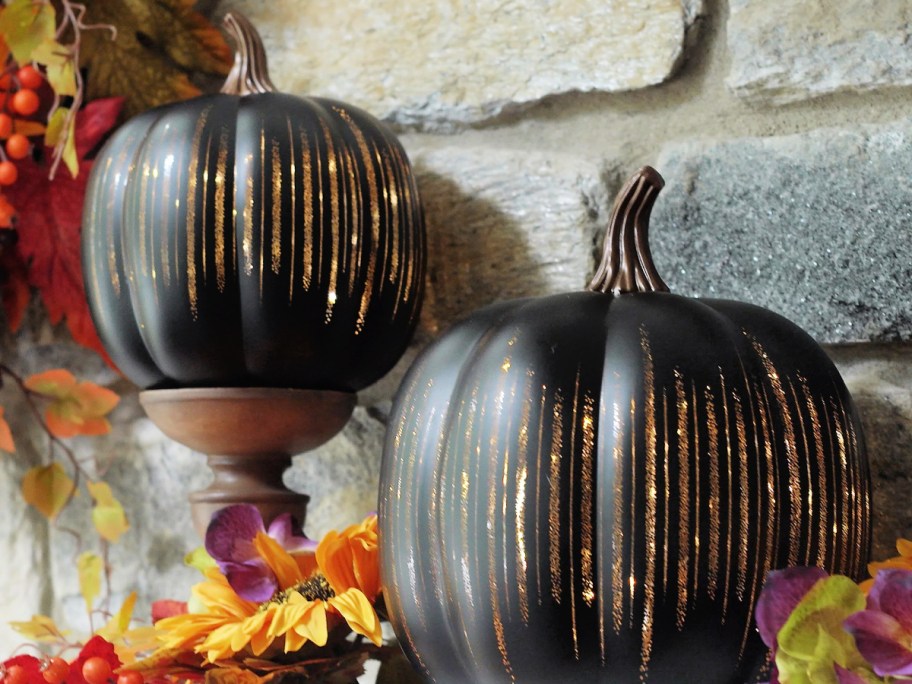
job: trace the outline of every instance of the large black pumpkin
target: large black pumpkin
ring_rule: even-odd
[[[258,35],[244,18],[230,14],[225,21],[239,42],[236,64],[222,93],[151,110],[125,123],[105,146],[94,165],[84,212],[83,263],[91,310],[102,341],[119,367],[141,387],[196,386],[271,386],[355,391],[379,378],[399,359],[416,325],[423,288],[425,249],[422,217],[410,164],[397,138],[372,116],[343,102],[275,93],[266,73],[264,53]]]
[[[786,319],[759,307],[730,301],[685,298],[670,293],[654,269],[646,241],[648,217],[663,180],[646,167],[625,186],[616,203],[606,239],[605,259],[588,291],[494,304],[452,328],[422,353],[404,380],[393,408],[381,475],[381,558],[385,598],[399,639],[415,666],[434,682],[569,682],[742,684],[763,651],[753,626],[752,609],[768,569],[804,563],[857,577],[863,571],[869,546],[869,476],[858,417],[836,368],[812,339]]]

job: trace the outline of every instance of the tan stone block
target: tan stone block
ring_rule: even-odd
[[[575,0],[571,2],[522,1],[457,3],[440,0],[405,3],[394,0],[368,0],[340,3],[333,0],[290,1],[224,0],[219,10],[237,9],[247,14],[264,36],[274,82],[286,92],[334,97],[365,108],[380,118],[427,128],[485,120],[513,107],[530,103],[549,95],[571,91],[626,91],[658,84],[671,75],[682,54],[686,30],[702,9],[703,0]]]

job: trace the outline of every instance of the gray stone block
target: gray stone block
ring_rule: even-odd
[[[912,182],[912,157],[909,152],[912,123],[904,121],[889,125],[861,127],[850,130],[821,129],[799,135],[674,145],[665,149],[657,164],[668,183],[655,208],[651,232],[654,260],[672,290],[682,294],[735,299],[756,303],[786,316],[823,342],[912,340],[912,299],[907,295],[912,278]]]

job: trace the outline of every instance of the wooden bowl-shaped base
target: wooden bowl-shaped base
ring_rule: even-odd
[[[184,445],[208,455],[208,464],[216,477],[208,488],[190,495],[191,506],[195,529],[203,536],[212,514],[219,509],[236,503],[250,503],[258,506],[266,524],[281,513],[290,512],[303,526],[308,496],[289,491],[282,483],[282,473],[290,464],[292,455],[316,448],[330,439],[342,429],[353,411],[357,395],[352,393],[276,388],[186,388],[181,389],[150,390],[139,393],[140,402],[150,418],[167,436]]]

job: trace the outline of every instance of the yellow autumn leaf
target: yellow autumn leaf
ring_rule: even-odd
[[[7,2],[0,16],[0,32],[4,37],[9,48],[17,62],[24,64],[31,61],[33,52],[45,41],[54,40],[56,31],[56,18],[54,8],[50,2],[42,3],[31,0],[12,0]]]
[[[21,487],[23,496],[26,502],[33,506],[48,519],[54,519],[60,512],[74,492],[75,484],[61,465],[56,461],[47,466],[40,466],[29,469],[24,476]]]
[[[154,651],[160,644],[155,628],[151,625],[130,629],[130,624],[137,599],[137,595],[135,591],[129,594],[118,610],[101,629],[97,630],[95,634],[102,637],[114,646],[117,655],[125,666],[129,665],[136,661],[138,653]]]
[[[4,408],[0,406],[0,450],[9,452],[11,453],[15,451],[15,446],[10,427],[4,417]]]
[[[189,80],[188,75],[197,72],[226,76],[232,62],[231,51],[221,34],[205,17],[194,10],[195,0],[83,0],[86,7],[85,23],[111,25],[117,29],[116,40],[105,30],[83,32],[80,55],[81,67],[87,69],[87,100],[115,96],[126,96],[122,115],[129,117],[154,106],[198,95],[199,91]]]
[[[66,118],[70,111],[68,107],[58,107],[51,116],[45,134],[45,146],[56,147],[62,138],[66,141],[62,158],[73,178],[77,177],[79,169],[79,162],[75,142],[75,117]]]
[[[77,566],[79,581],[80,591],[85,601],[87,612],[91,613],[95,600],[99,594],[101,589],[101,580],[103,568],[103,560],[97,555],[89,551],[81,553],[77,559]]]
[[[119,501],[114,497],[109,485],[104,482],[87,482],[86,486],[95,502],[92,512],[92,520],[100,536],[107,541],[114,543],[130,528],[123,508]]]
[[[10,627],[30,640],[42,643],[53,643],[58,641],[65,637],[69,632],[59,629],[53,619],[47,616],[36,614],[28,622],[9,622]]]
[[[75,56],[70,48],[63,45],[53,38],[40,43],[32,53],[31,59],[45,66],[45,78],[58,96],[75,96],[77,92],[77,86],[75,68]]]

